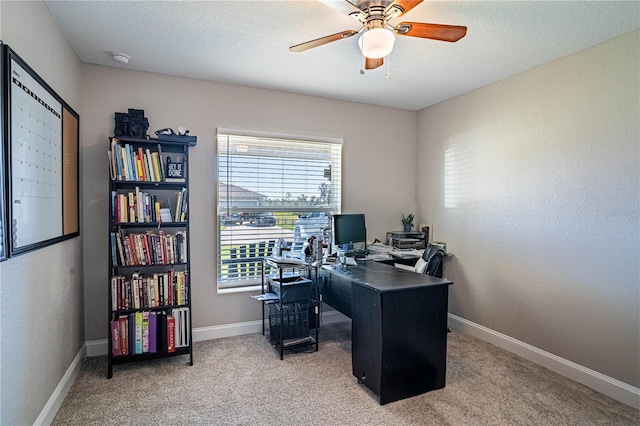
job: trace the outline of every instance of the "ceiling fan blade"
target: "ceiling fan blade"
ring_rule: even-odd
[[[288,49],[292,52],[300,52],[316,47],[352,36],[358,33],[358,31],[352,30],[347,30],[342,32],[326,36],[316,39],[312,40],[292,46]]]
[[[395,27],[395,32],[399,35],[416,37],[451,42],[455,42],[466,36],[467,27],[463,26],[459,26],[436,24],[409,22],[402,22]]]
[[[394,0],[387,8],[387,13],[392,12],[396,9],[398,9],[393,16],[396,17],[400,16],[405,13],[406,13],[424,1],[422,0]]]
[[[369,57],[365,58],[365,69],[368,70],[377,68],[383,65],[384,63],[384,58],[367,58]]]
[[[318,0],[322,3],[330,7],[339,12],[349,15],[353,13],[357,14],[362,11],[358,8],[351,2],[347,0]]]

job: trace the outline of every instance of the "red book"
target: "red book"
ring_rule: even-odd
[[[175,318],[172,316],[167,316],[167,351],[170,353],[175,351]]]
[[[120,339],[120,346],[122,355],[128,355],[128,320],[126,316],[119,316]]]
[[[151,253],[148,241],[149,236],[148,233],[142,236],[142,237],[147,264],[148,265],[149,265],[153,264],[153,259],[152,261]]]
[[[128,234],[127,237],[127,242],[130,250],[131,256],[131,261],[132,261],[131,265],[139,265],[140,263],[137,257],[136,250],[136,246],[133,234]]]
[[[141,165],[141,167],[142,177],[139,177],[139,180],[147,181],[151,179],[148,179],[145,166],[146,162],[144,156],[143,148],[139,147],[138,150],[137,160],[139,160]]]
[[[158,233],[160,234],[161,242],[161,248],[162,264],[166,264],[168,263],[167,254],[166,235],[163,230]]]

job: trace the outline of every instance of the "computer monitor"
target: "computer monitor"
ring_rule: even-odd
[[[365,218],[364,214],[338,214],[332,216],[332,242],[335,248],[346,251],[364,251],[366,248],[366,233]]]

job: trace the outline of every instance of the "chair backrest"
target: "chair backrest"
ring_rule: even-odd
[[[422,257],[427,263],[425,274],[436,277],[442,278],[442,261],[445,254],[440,245],[427,244],[427,246]]]

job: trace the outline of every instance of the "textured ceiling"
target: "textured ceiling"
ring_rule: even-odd
[[[408,37],[398,37],[388,65],[360,74],[364,62],[357,45],[357,35],[300,53],[289,53],[288,46],[349,29],[359,30],[357,21],[318,1],[106,1],[46,1],[47,5],[67,38],[83,62],[313,95],[379,105],[418,110],[594,45],[640,27],[640,1],[431,1],[427,0],[391,23],[402,21],[425,22],[468,26],[467,35],[456,44]],[[111,59],[112,52],[124,52],[132,57],[128,65],[119,65]],[[393,78],[384,78],[389,71]]]

